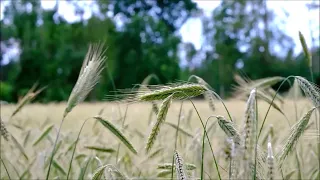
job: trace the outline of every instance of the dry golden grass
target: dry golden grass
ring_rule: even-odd
[[[117,166],[115,154],[109,156],[85,149],[85,146],[96,146],[115,149],[118,145],[119,141],[113,134],[109,132],[99,123],[94,126],[94,120],[88,121],[80,137],[80,141],[76,150],[76,156],[84,153],[93,155],[102,158],[103,164],[110,164],[115,165],[118,169],[129,177],[145,177],[154,178],[156,173],[160,172],[157,168],[158,163],[171,163],[174,150],[175,136],[176,129],[164,124],[155,143],[154,147],[150,154],[162,148],[166,151],[159,151],[160,155],[154,159],[148,160],[144,150],[147,138],[150,133],[152,126],[148,124],[150,113],[152,113],[152,123],[156,122],[156,116],[152,110],[152,103],[119,104],[114,102],[100,102],[98,103],[81,103],[67,116],[61,130],[63,143],[62,147],[58,151],[56,160],[66,171],[70,160],[70,154],[65,156],[61,156],[75,140],[82,124],[87,118],[96,116],[103,109],[101,116],[105,119],[114,123],[117,127],[121,127],[122,122],[118,120],[123,116],[127,105],[129,105],[126,117],[125,126],[128,125],[124,132],[138,152],[137,156],[132,155],[128,156],[126,155],[129,151],[125,146],[121,145],[120,153],[118,159],[119,163]],[[1,116],[7,127],[9,132],[15,136],[22,145],[27,133],[25,132],[30,131],[30,143],[24,147],[26,153],[30,158],[35,157],[37,160],[30,171],[33,175],[28,177],[36,177],[41,178],[45,177],[45,171],[38,171],[38,168],[43,168],[40,156],[41,153],[48,155],[52,147],[54,138],[56,137],[58,124],[61,120],[66,104],[64,103],[51,103],[46,105],[40,104],[31,104],[27,105],[9,121],[10,116],[16,105],[1,105]],[[225,150],[227,149],[226,136],[217,124],[210,133],[211,143],[220,166],[222,178],[228,178],[228,173],[222,169],[228,169],[228,163],[224,160],[226,156]],[[178,144],[177,150],[180,152],[186,163],[191,163],[197,166],[195,176],[199,178],[199,173],[201,158],[201,149],[191,148],[193,139],[184,135],[179,133]],[[290,132],[290,128],[285,117],[280,112],[275,109],[271,108],[262,135],[267,132],[269,124],[273,124],[274,129],[278,137],[285,137]],[[193,109],[192,104],[188,101],[184,101],[182,111],[182,117],[180,127],[195,137],[200,133],[200,140],[202,135],[203,130],[197,114],[193,112],[191,120],[191,129],[186,125],[186,121],[189,111]],[[246,105],[245,101],[233,99],[225,101],[227,107],[239,130],[243,129],[244,113]],[[212,111],[206,101],[198,100],[194,100],[195,105],[203,121],[212,115],[222,115],[228,119],[228,115],[220,102],[215,103],[215,111]],[[290,122],[291,126],[296,123],[296,115],[293,101],[286,99],[284,104],[276,103],[280,106]],[[181,101],[176,100],[172,103],[165,121],[177,124]],[[205,152],[205,172],[216,177],[211,154],[208,148]],[[55,127],[49,134],[50,138],[39,143],[35,149],[32,144],[46,128],[53,124]],[[312,108],[312,104],[306,100],[298,100],[297,105],[298,119],[308,110]],[[259,128],[267,111],[269,104],[259,101],[258,106]],[[81,164],[77,161],[73,163],[72,174],[71,178],[77,178],[79,173]],[[99,167],[96,165],[87,171],[86,177],[92,177],[94,170]],[[132,169],[128,168],[126,164],[125,157],[129,157],[131,163]],[[140,137],[131,134],[137,129],[144,137]],[[281,142],[279,142],[272,147],[277,151],[281,148]],[[285,170],[284,175],[296,167],[292,165]],[[19,173],[23,173],[25,164],[18,168]],[[10,152],[3,152],[6,158],[10,157]],[[19,155],[11,161],[14,162],[19,161]],[[4,147],[4,151],[7,148],[5,142],[0,142]],[[312,155],[303,161],[307,164]],[[55,167],[53,174],[60,174],[55,172],[59,168]],[[23,130],[16,128],[20,125]],[[308,142],[315,142],[315,138]],[[158,107],[162,102],[157,102]],[[262,147],[266,152],[267,147]],[[303,154],[309,153],[304,150]],[[118,108],[120,105],[120,112]]]

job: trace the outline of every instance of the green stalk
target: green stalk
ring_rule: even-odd
[[[127,104],[126,108],[123,121],[122,122],[122,129],[124,126],[127,114],[129,104],[128,106]],[[118,159],[120,147],[120,142],[118,145],[116,157],[116,166],[118,163]]]
[[[207,125],[208,122],[211,117],[217,117],[215,116],[210,116],[207,120],[205,125],[205,129],[203,133],[202,144],[202,149],[201,164],[201,180],[205,179],[204,178],[204,156],[205,142],[204,144],[205,140],[205,133]]]
[[[205,126],[202,120],[198,111],[193,102],[189,99],[189,100],[192,104],[198,116],[203,128],[207,138],[210,148],[210,150],[211,150],[215,165],[215,167],[217,171],[219,179],[220,180],[221,180],[221,177],[218,166],[213,150],[210,140],[210,139],[205,128]]]
[[[257,154],[258,138],[258,132],[257,134],[258,126],[258,105],[257,98],[255,98],[256,112],[256,127],[255,134],[256,138],[255,149],[255,155],[254,170],[253,179],[256,180],[257,164]]]
[[[8,176],[9,180],[11,180],[10,176],[5,164],[2,159],[1,157],[0,159],[3,165]]]
[[[270,103],[267,111],[263,121],[261,127],[259,131],[258,138],[258,140],[260,136],[264,125],[270,110],[273,102],[275,99],[275,98],[279,92],[279,91],[283,84],[291,78],[295,78],[296,77],[291,75],[284,79],[278,88],[275,94],[272,99],[271,103]]]
[[[87,121],[88,120],[92,118],[90,117],[91,118],[87,118],[83,123],[77,137],[76,141],[74,142],[74,146],[71,158],[69,165],[69,167],[67,175],[67,180],[69,179],[69,176],[71,171],[73,159],[77,145],[77,144],[79,140],[80,135],[84,126]]]
[[[50,159],[49,166],[46,177],[46,180],[50,179],[49,178],[51,167],[52,162],[54,157],[56,145],[57,145],[57,141],[58,141],[62,125],[64,121],[65,117],[64,115],[60,123],[60,124],[56,138],[53,149],[52,150]]]

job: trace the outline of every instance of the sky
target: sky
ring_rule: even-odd
[[[319,10],[315,10],[309,11],[305,4],[312,2],[311,0],[287,0],[283,1],[279,0],[268,0],[267,3],[268,8],[272,9],[276,14],[276,23],[282,24],[283,20],[283,25],[280,26],[294,41],[296,45],[295,48],[295,54],[299,54],[302,50],[299,39],[298,33],[300,30],[305,37],[308,47],[311,47],[311,42],[312,36],[317,39],[316,46],[319,46],[319,28],[320,19]],[[201,34],[202,30],[201,20],[193,18],[187,21],[181,29],[180,32],[182,36],[184,42],[192,42],[198,50],[201,46],[202,40]],[[195,0],[199,8],[203,9],[204,13],[209,16],[214,9],[220,4],[220,0]],[[313,29],[313,33],[311,36],[310,28]],[[288,14],[287,18],[284,12],[285,10]],[[192,36],[189,35],[192,34]]]
[[[274,11],[276,15],[276,19],[277,23],[281,24],[281,28],[293,39],[295,43],[295,47],[294,52],[296,54],[300,53],[302,50],[299,39],[298,32],[301,31],[305,37],[308,47],[311,47],[311,43],[312,35],[316,40],[315,46],[319,46],[319,17],[319,10],[313,10],[309,11],[305,5],[313,0],[267,0],[267,6]],[[196,49],[200,49],[202,42],[202,26],[200,18],[191,18],[181,27],[180,32],[183,42],[189,42],[193,43]],[[80,19],[74,13],[74,7],[63,0],[59,0],[59,14],[64,16],[65,19],[69,21],[74,21]],[[220,0],[194,0],[197,4],[199,8],[203,10],[205,15],[210,16],[211,12],[220,4]],[[80,1],[79,4],[86,5],[87,9],[84,14],[85,19],[90,17],[93,10],[97,9],[93,2],[88,0],[89,1]],[[50,9],[54,7],[56,3],[56,0],[41,0],[44,9]],[[2,19],[3,14],[4,4],[6,0],[1,2],[1,15],[0,19]],[[13,52],[9,52],[8,56],[17,53],[15,49]],[[311,33],[310,29],[314,30]],[[284,15],[287,13],[288,16]]]

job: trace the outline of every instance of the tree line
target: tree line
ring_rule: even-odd
[[[75,7],[75,12],[80,20],[73,22],[69,22],[58,14],[59,3],[51,10],[43,9],[40,1],[34,0],[11,0],[5,8],[4,15],[1,21],[1,75],[0,100],[15,102],[19,97],[24,95],[36,81],[42,86],[49,86],[36,99],[41,102],[62,101],[67,99],[75,83],[90,42],[105,42],[107,59],[101,81],[90,95],[88,100],[101,100],[115,89],[131,88],[134,84],[138,84],[150,74],[156,74],[161,83],[175,82],[179,80],[187,80],[191,74],[196,74],[208,82],[222,97],[230,97],[234,81],[234,74],[239,73],[250,79],[255,79],[273,76],[301,75],[310,79],[308,65],[302,53],[297,56],[293,54],[294,47],[292,38],[287,36],[274,22],[275,15],[266,5],[264,0],[250,1],[242,0],[236,1],[222,0],[220,5],[215,9],[209,17],[204,15],[192,0],[102,0],[98,0],[94,2],[98,8],[89,19],[82,18],[86,9],[75,0],[66,1]],[[179,34],[179,30],[188,19],[196,17],[200,18],[203,24],[203,43],[199,51],[190,43],[183,43]],[[5,65],[3,55],[12,47],[18,47],[20,52],[18,59],[12,59]],[[314,62],[319,61],[320,48],[313,46]],[[319,78],[319,62],[314,67],[315,79]],[[273,49],[274,44],[280,47],[281,53],[276,53]],[[181,66],[181,60],[188,62],[186,67]]]

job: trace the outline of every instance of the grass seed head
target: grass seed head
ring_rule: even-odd
[[[245,119],[243,137],[243,141],[244,159],[248,159],[250,157],[254,157],[252,156],[253,152],[255,139],[256,127],[256,108],[255,104],[256,100],[256,89],[253,89],[250,93],[246,106],[245,115]]]
[[[90,45],[84,61],[77,81],[69,97],[68,104],[67,102],[67,107],[65,110],[64,117],[79,103],[83,101],[90,92],[98,82],[100,78],[100,75],[103,69],[105,60],[106,58],[104,55],[103,44],[92,44],[94,45]]]
[[[197,84],[182,84],[184,85],[180,85],[171,87],[167,87],[156,90],[151,92],[143,93],[139,94],[137,98],[140,101],[146,101],[163,100],[168,97],[168,96],[173,95],[172,99],[184,99],[193,97],[198,96],[202,94],[208,90],[205,86]]]
[[[218,123],[221,128],[226,134],[228,137],[232,138],[234,143],[238,145],[240,145],[240,139],[241,141],[240,135],[236,128],[235,129],[235,125],[230,121],[228,121],[222,116],[217,116],[218,122]]]
[[[304,78],[300,76],[295,76],[295,78],[297,81],[300,87],[304,92],[306,96],[310,98],[315,107],[316,107],[320,106],[320,88],[316,85],[310,82]]]
[[[160,130],[160,128],[163,123],[164,122],[168,112],[168,110],[170,106],[172,101],[173,95],[170,95],[163,101],[160,107],[159,112],[157,115],[157,120],[155,124],[152,128],[151,133],[148,138],[146,149],[147,152],[149,152],[153,145]]]
[[[302,46],[303,50],[308,62],[309,67],[312,68],[312,56],[309,50],[308,49],[305,39],[302,33],[299,31],[299,36],[300,42]]]
[[[8,141],[9,139],[9,135],[10,135],[5,125],[4,124],[4,123],[0,117],[0,129],[1,137],[2,135],[4,139]]]
[[[186,179],[186,174],[184,169],[183,160],[182,158],[176,150],[174,153],[175,164],[176,168],[177,179],[180,180],[186,180],[187,178]]]
[[[297,142],[303,133],[308,124],[308,123],[315,108],[313,108],[307,112],[301,119],[297,124],[295,124],[291,131],[291,133],[285,144],[283,146],[278,157],[279,157],[280,163],[280,167],[281,167],[284,160],[285,160],[289,153],[294,147],[294,146]]]

